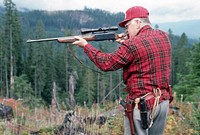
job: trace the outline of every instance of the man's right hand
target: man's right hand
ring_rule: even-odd
[[[122,44],[127,38],[128,40],[128,37],[126,33],[120,33],[122,34],[118,34],[117,37],[116,42],[119,42],[117,43]]]

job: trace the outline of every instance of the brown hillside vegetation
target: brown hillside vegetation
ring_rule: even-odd
[[[107,103],[100,107],[96,104],[90,109],[86,107],[82,107],[76,106],[75,112],[71,111],[62,110],[58,111],[57,109],[47,108],[42,107],[31,110],[27,107],[24,107],[22,104],[18,103],[14,110],[14,119],[10,121],[1,120],[0,125],[0,134],[5,135],[59,135],[71,133],[72,134],[98,135],[123,135],[123,112],[121,107],[116,103]],[[165,131],[165,135],[197,135],[200,133],[199,128],[199,122],[195,115],[196,114],[200,114],[200,105],[195,106],[195,108],[193,104],[189,103],[175,102],[170,108],[170,110]]]

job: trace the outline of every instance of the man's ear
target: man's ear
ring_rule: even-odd
[[[135,28],[140,29],[142,25],[142,22],[139,20],[135,21],[137,22],[137,27]]]

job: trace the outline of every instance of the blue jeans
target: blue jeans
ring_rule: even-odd
[[[139,108],[134,108],[134,112],[133,117],[134,121],[135,135],[163,135],[166,122],[166,120],[168,113],[169,105],[169,101],[167,100],[165,101],[164,101],[158,105],[158,110],[157,108],[156,116],[154,118],[152,127],[145,130],[144,128],[143,130],[141,123],[140,110],[137,109]],[[125,115],[124,120],[124,135],[131,135],[130,127],[128,118]],[[148,118],[150,113],[151,112],[148,112]]]

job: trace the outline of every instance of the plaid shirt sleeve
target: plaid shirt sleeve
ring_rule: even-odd
[[[128,64],[132,61],[133,57],[133,56],[130,51],[126,45],[121,45],[117,50],[112,53],[104,53],[99,50],[95,48],[90,44],[88,44],[84,47],[84,51],[88,56],[95,64],[98,68],[104,71],[113,71],[123,67],[124,66]]]

